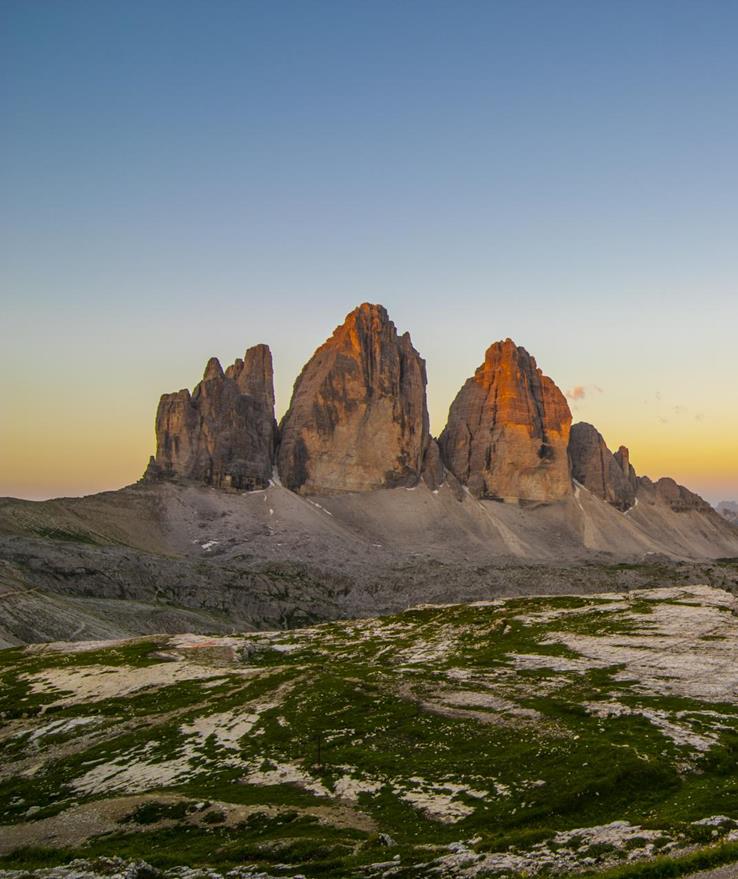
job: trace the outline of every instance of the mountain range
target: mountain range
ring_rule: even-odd
[[[272,358],[268,345],[258,344],[224,371],[216,357],[208,360],[202,380],[191,394],[187,389],[161,396],[156,418],[157,449],[146,471],[146,480],[179,478],[226,489],[264,490],[273,480],[302,495],[321,495],[415,486],[422,480],[434,490],[445,482],[480,499],[522,503],[559,501],[575,493],[578,484],[625,513],[642,499],[664,504],[679,512],[694,510],[710,516],[711,506],[669,477],[654,482],[635,473],[624,445],[613,455],[594,426],[584,423],[574,424],[565,396],[525,349],[508,339],[490,345],[482,364],[465,383],[450,406],[448,421],[437,441],[429,434],[425,363],[412,344],[409,332],[400,336],[383,306],[365,303],[353,310],[306,364],[295,384],[291,404],[279,427],[275,419]]]
[[[321,619],[391,612],[424,601],[468,601],[503,594],[587,591],[658,584],[659,566],[668,566],[670,582],[700,570],[700,582],[718,583],[736,570],[709,560],[738,557],[738,528],[696,494],[667,477],[654,481],[636,474],[624,445],[613,453],[593,425],[573,422],[566,397],[524,348],[507,339],[493,343],[454,399],[443,432],[435,439],[429,430],[425,363],[407,333],[400,335],[382,305],[364,304],[353,310],[310,359],[297,378],[289,408],[278,425],[275,418],[272,357],[267,345],[256,345],[225,369],[211,357],[196,388],[162,395],[155,417],[156,449],[139,484],[93,496],[40,502],[0,500],[0,643],[116,636],[134,632],[207,631],[295,625]]]

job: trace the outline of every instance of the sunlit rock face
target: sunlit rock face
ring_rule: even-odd
[[[279,476],[286,487],[304,494],[313,494],[356,491],[415,484],[419,479],[429,438],[425,363],[413,346],[409,334],[399,335],[383,306],[364,303],[354,310],[315,353],[303,369],[295,384],[291,404],[280,426],[281,441],[278,456]]]
[[[573,478],[584,486],[594,494],[623,512],[634,505],[638,482],[634,469],[630,463],[628,449],[622,445],[614,455],[608,448],[603,437],[592,424],[581,422],[573,425],[571,429],[569,448]]]
[[[551,379],[544,375],[525,349],[507,340],[495,343],[487,350],[484,362],[466,382],[451,405],[447,424],[438,441],[445,466],[477,497],[534,501],[554,501],[571,494],[572,486],[567,448],[571,423],[571,414],[564,396]]]
[[[177,476],[223,488],[251,489],[267,487],[271,476],[277,433],[274,408],[273,371],[271,353],[267,345],[258,345],[247,350],[243,360],[239,358],[224,372],[216,357],[209,360],[202,379],[191,394],[187,389],[161,396],[156,418],[157,453],[147,472],[148,476],[170,477]]]

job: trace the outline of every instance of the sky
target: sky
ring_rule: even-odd
[[[153,423],[159,394],[196,384],[210,355],[228,364],[252,344],[267,342],[274,354],[278,415],[287,407],[294,380],[305,360],[359,302],[381,302],[427,360],[432,431],[441,432],[451,400],[493,341],[510,336],[569,394],[574,418],[595,423],[612,449],[626,443],[639,474],[673,477],[714,502],[738,497],[738,52],[738,3],[713,0],[450,2],[157,0],[36,2],[5,0],[0,5],[0,494],[36,499],[118,488],[139,478],[155,445]]]

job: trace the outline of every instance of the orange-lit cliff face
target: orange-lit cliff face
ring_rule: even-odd
[[[508,339],[494,344],[487,350],[484,362],[462,388],[450,408],[448,422],[439,439],[443,460],[452,473],[476,496],[541,501],[557,500],[572,492],[567,448],[572,416],[564,396],[551,379],[543,374],[527,351]]]
[[[425,363],[412,345],[409,334],[399,335],[383,306],[364,303],[348,315],[345,321],[313,355],[296,381],[290,407],[281,424],[278,464],[281,479],[286,486],[302,493],[329,493],[339,491],[364,491],[378,488],[414,484],[419,479],[429,438]]]

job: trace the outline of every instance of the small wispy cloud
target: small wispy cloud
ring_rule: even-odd
[[[573,401],[579,401],[584,399],[593,392],[601,394],[604,393],[603,389],[594,383],[593,385],[576,385],[566,391],[566,396]]]

